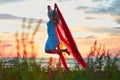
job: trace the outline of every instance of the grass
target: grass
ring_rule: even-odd
[[[117,56],[120,54],[118,54],[115,56],[113,58],[109,52],[109,50],[105,50],[105,47],[101,45],[99,46],[97,46],[97,42],[96,40],[94,44],[91,48],[91,50],[89,54],[87,60],[87,64],[90,66],[86,69],[75,69],[69,72],[64,70],[59,64],[56,68],[50,66],[52,65],[51,61],[52,61],[50,58],[48,65],[46,67],[42,67],[41,64],[39,64],[35,62],[35,58],[31,58],[28,60],[27,58],[23,58],[21,62],[19,58],[16,58],[11,61],[13,62],[9,62],[9,65],[4,62],[5,61],[1,59],[0,62],[0,80],[119,80],[120,72],[120,66],[118,65],[119,59]]]

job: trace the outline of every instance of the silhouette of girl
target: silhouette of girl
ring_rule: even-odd
[[[48,38],[45,45],[45,52],[47,53],[54,54],[58,54],[59,55],[65,69],[68,70],[69,70],[67,66],[64,58],[62,54],[62,52],[66,52],[69,56],[70,55],[67,49],[60,49],[59,45],[60,46],[59,36],[58,38],[56,31],[56,30],[60,21],[58,15],[57,10],[56,9],[52,10],[50,6],[46,7],[48,8],[48,13],[49,21],[47,22],[47,26]]]

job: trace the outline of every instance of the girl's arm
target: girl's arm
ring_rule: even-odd
[[[49,12],[53,11],[52,10],[49,4],[47,7]]]

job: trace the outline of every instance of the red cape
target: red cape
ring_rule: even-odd
[[[57,34],[59,37],[61,42],[66,46],[70,53],[71,55],[72,53],[72,55],[80,65],[82,65],[83,68],[86,68],[87,66],[86,62],[84,60],[80,54],[80,53],[77,47],[74,39],[65,21],[56,3],[54,6],[58,13],[58,15],[60,19],[61,23],[60,21],[58,28],[56,30]]]

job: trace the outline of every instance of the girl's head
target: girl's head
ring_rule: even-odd
[[[51,21],[57,25],[59,22],[60,21],[59,18],[57,10],[53,9],[55,10],[52,10],[49,5],[48,7],[48,16]]]
[[[60,20],[59,19],[58,12],[55,10],[53,10],[52,13],[52,19],[53,23],[58,24]]]

